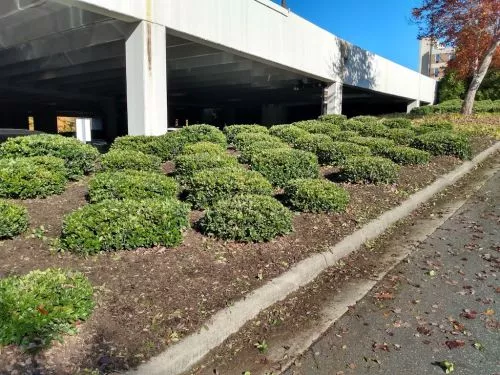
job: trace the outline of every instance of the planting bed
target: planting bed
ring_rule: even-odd
[[[339,167],[322,166],[320,174],[347,190],[351,199],[345,213],[293,213],[294,232],[267,242],[257,243],[226,242],[202,235],[194,225],[204,213],[200,211],[191,211],[190,218],[194,229],[186,230],[182,244],[173,248],[159,246],[128,251],[106,252],[86,257],[68,252],[59,252],[55,240],[60,236],[64,216],[87,204],[88,177],[68,183],[64,192],[44,199],[15,200],[14,202],[27,208],[30,220],[29,229],[23,234],[0,242],[0,277],[25,274],[36,269],[58,268],[78,271],[87,276],[95,289],[95,309],[85,323],[76,322],[80,332],[74,336],[65,336],[63,342],[54,341],[50,347],[31,354],[14,345],[0,347],[0,373],[30,374],[36,371],[42,374],[78,374],[89,368],[107,372],[129,368],[159,353],[167,347],[200,328],[212,314],[241,298],[247,293],[286,271],[295,264],[312,253],[323,250],[386,210],[397,205],[417,190],[427,185],[443,174],[455,168],[462,161],[452,156],[433,156],[427,165],[402,165],[396,182],[390,185],[354,184],[340,181]],[[471,140],[473,155],[493,144],[493,138],[482,137]],[[163,165],[163,172],[175,176],[175,167],[170,161]],[[231,150],[230,154],[236,157],[237,153]],[[278,193],[277,199],[285,201]]]

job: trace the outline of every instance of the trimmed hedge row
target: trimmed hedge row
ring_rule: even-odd
[[[186,178],[191,176],[196,172],[206,169],[228,167],[235,167],[239,164],[237,158],[226,153],[222,154],[198,153],[197,154],[183,155],[177,156],[174,160],[176,168],[176,175],[182,178]]]
[[[60,159],[53,157],[40,157],[23,157],[12,159],[0,159],[0,197],[5,198],[18,198],[22,199],[35,198],[44,198],[50,195],[63,193],[67,180],[67,171],[64,167],[64,162]]]
[[[252,157],[251,164],[252,169],[259,172],[275,186],[281,187],[285,186],[288,181],[298,178],[317,178],[319,174],[319,166],[317,156],[309,152],[293,149],[286,149],[277,149],[265,150],[256,154]]]
[[[29,220],[28,216],[28,212],[26,208],[22,206],[4,201],[0,200],[0,239],[11,238],[19,234],[24,232],[28,227]]]
[[[267,133],[254,133],[242,132],[234,137],[233,144],[237,150],[241,151],[250,146],[256,142],[268,141],[266,142],[279,142],[280,140],[279,138],[271,135]]]
[[[48,269],[44,271],[36,270],[22,276],[13,276],[0,279],[0,340],[0,345],[16,344],[28,347],[33,343],[39,346],[48,346],[53,339],[60,339],[61,334],[70,334],[74,332],[76,322],[86,320],[90,315],[94,307],[92,286],[86,277],[81,273],[64,271],[59,269]]]
[[[244,242],[261,242],[271,240],[278,236],[287,234],[293,231],[292,216],[291,212],[278,201],[270,196],[252,195],[239,195],[231,198],[219,201],[206,211],[205,216],[199,221],[199,227],[202,233],[224,240],[232,240]]]
[[[309,133],[305,130],[293,125],[274,125],[269,130],[270,134],[281,139],[281,140],[285,142],[293,145],[298,138],[309,135]]]
[[[412,127],[412,123],[410,119],[404,118],[386,118],[388,119],[384,119],[382,123],[387,127],[390,128],[408,129]]]
[[[101,170],[106,171],[135,170],[142,171],[159,172],[161,165],[161,159],[156,156],[138,151],[126,150],[112,150],[101,157]]]
[[[455,156],[462,159],[470,159],[472,156],[472,149],[469,141],[467,137],[463,135],[446,131],[437,131],[435,132],[430,132],[417,137],[412,144],[413,147],[430,152],[434,155],[448,155]]]
[[[202,153],[206,153],[214,155],[217,155],[226,153],[226,149],[219,144],[208,142],[197,142],[199,143],[189,144],[184,147],[181,154],[186,155],[197,154]]]
[[[393,183],[397,180],[399,172],[399,166],[390,160],[382,157],[364,156],[353,156],[355,157],[350,157],[342,164],[342,174],[344,178],[350,181],[355,182],[384,183]]]
[[[294,209],[304,212],[340,212],[345,211],[350,199],[349,194],[346,190],[326,180],[314,179],[297,179],[289,181],[284,189],[285,201]]]
[[[383,152],[383,156],[390,159],[396,163],[405,165],[410,164],[425,164],[429,162],[431,157],[430,153],[425,151],[416,149],[411,147],[401,146],[396,146],[387,149]]]
[[[184,145],[196,143],[201,142],[208,142],[215,143],[220,145],[224,148],[227,148],[227,141],[226,137],[223,132],[214,126],[210,125],[202,124],[197,124],[184,127],[173,133],[179,137],[183,139]]]
[[[10,138],[0,146],[0,158],[12,158],[42,156],[53,156],[64,160],[67,171],[67,177],[71,179],[77,179],[85,174],[94,171],[96,162],[99,157],[99,152],[93,146],[84,144],[74,138],[69,138],[58,135],[41,134],[22,137]]]
[[[453,131],[453,125],[452,123],[448,121],[435,120],[433,121],[427,121],[422,123],[418,126],[414,126],[414,131],[418,134],[423,134],[431,132],[440,131]]]
[[[341,131],[332,136],[332,139],[335,141],[347,141],[351,138],[354,137],[359,136],[359,133],[355,131],[351,131],[343,130],[345,131]]]
[[[330,122],[315,120],[307,120],[309,121],[304,121],[293,123],[292,125],[304,130],[310,133],[315,134],[322,134],[330,136],[333,136],[341,130],[339,126]]]
[[[246,146],[240,151],[239,162],[244,163],[251,164],[252,157],[258,153],[267,150],[272,149],[287,148],[291,148],[287,144],[281,141],[268,140],[266,141],[260,141],[254,142]]]
[[[346,121],[347,119],[348,118],[344,115],[336,114],[325,114],[327,115],[322,115],[317,119],[320,121],[322,121],[332,123],[338,125],[339,125]]]
[[[319,163],[323,165],[329,164],[331,160],[330,154],[334,144],[333,140],[328,136],[324,134],[308,134],[310,135],[299,137],[295,142],[294,147],[300,150],[307,151],[311,152],[317,155]]]
[[[228,142],[232,144],[234,141],[236,136],[241,133],[250,133],[254,134],[257,133],[268,134],[269,132],[268,128],[264,126],[254,124],[252,125],[234,125],[226,126],[223,130],[227,138]]]
[[[395,142],[389,139],[376,137],[353,137],[349,139],[349,143],[350,142],[369,147],[371,151],[375,154],[382,154],[389,148],[395,146]]]
[[[368,147],[348,142],[333,142],[333,145],[330,151],[330,162],[334,165],[342,165],[348,157],[355,156],[369,156],[372,154],[370,148]]]
[[[395,143],[403,145],[408,145],[412,143],[416,136],[415,132],[411,129],[403,128],[392,128],[387,130],[385,137],[394,141]]]
[[[151,247],[157,245],[172,247],[179,245],[182,241],[182,231],[189,226],[189,206],[174,199],[134,200],[124,199],[126,200],[108,200],[98,203],[87,205],[65,216],[60,241],[62,249],[86,255],[106,251],[129,249],[135,249],[141,247]]]
[[[98,173],[90,180],[88,193],[90,202],[94,203],[103,201],[109,199],[126,199],[139,200],[153,198],[172,198],[176,197],[179,191],[178,183],[172,178],[153,172],[127,170],[125,171],[115,171]]]
[[[430,105],[418,107],[411,110],[411,114],[418,115],[440,114],[443,113],[456,113],[460,112],[463,103],[461,99],[455,99],[449,100],[436,105]],[[474,112],[479,113],[491,113],[500,112],[500,100],[493,101],[488,99],[489,100],[475,101],[474,106]]]
[[[269,195],[273,195],[273,186],[260,173],[239,168],[217,168],[200,171],[194,174],[190,180],[186,183],[186,200],[191,203],[196,208],[206,208],[212,205],[219,200],[226,199],[236,195],[244,194]]]

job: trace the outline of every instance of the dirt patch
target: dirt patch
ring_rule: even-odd
[[[220,241],[205,237],[191,228],[186,232],[184,243],[173,249],[161,247],[104,254],[86,258],[67,253],[53,253],[50,240],[59,234],[63,215],[85,204],[86,180],[70,184],[64,194],[41,200],[31,200],[22,202],[30,210],[31,226],[27,234],[0,243],[0,275],[23,274],[35,269],[55,267],[76,269],[86,274],[96,288],[97,307],[90,319],[81,326],[79,336],[65,338],[64,343],[54,343],[52,347],[34,356],[23,354],[13,346],[0,349],[0,373],[39,374],[74,374],[85,368],[97,368],[104,372],[127,369],[157,354],[186,335],[199,329],[210,316],[282,273],[312,253],[324,250],[352,232],[365,222],[403,201],[410,194],[433,181],[442,174],[453,169],[461,161],[447,157],[438,157],[426,166],[408,166],[402,168],[399,181],[393,185],[359,185],[343,184],[351,193],[351,204],[344,214],[296,214],[294,218],[295,233],[264,244],[243,244]],[[191,219],[196,220],[202,213],[194,212]]]

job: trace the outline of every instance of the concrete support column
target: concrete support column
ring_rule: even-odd
[[[166,31],[165,27],[145,21],[141,21],[126,41],[126,68],[127,92],[128,135],[161,135],[167,133],[167,71],[166,48]]]
[[[91,138],[92,120],[91,118],[77,118],[76,121],[76,131],[77,139],[81,141],[82,143],[86,143],[91,142]]]
[[[38,111],[34,113],[34,130],[38,131],[55,134],[58,132],[57,123],[57,114],[55,110],[51,109],[44,109]]]
[[[342,86],[343,86],[341,82],[334,82],[324,89],[323,99],[323,105],[322,114],[342,114]]]
[[[418,100],[417,100],[410,102],[407,106],[407,113],[410,113],[413,108],[421,107],[420,106],[420,101]]]

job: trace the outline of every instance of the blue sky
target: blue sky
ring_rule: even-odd
[[[416,0],[287,0],[287,5],[293,12],[344,39],[363,48],[389,59],[414,70],[418,70],[418,43],[417,38],[418,27],[409,21],[412,7],[420,3]]]

